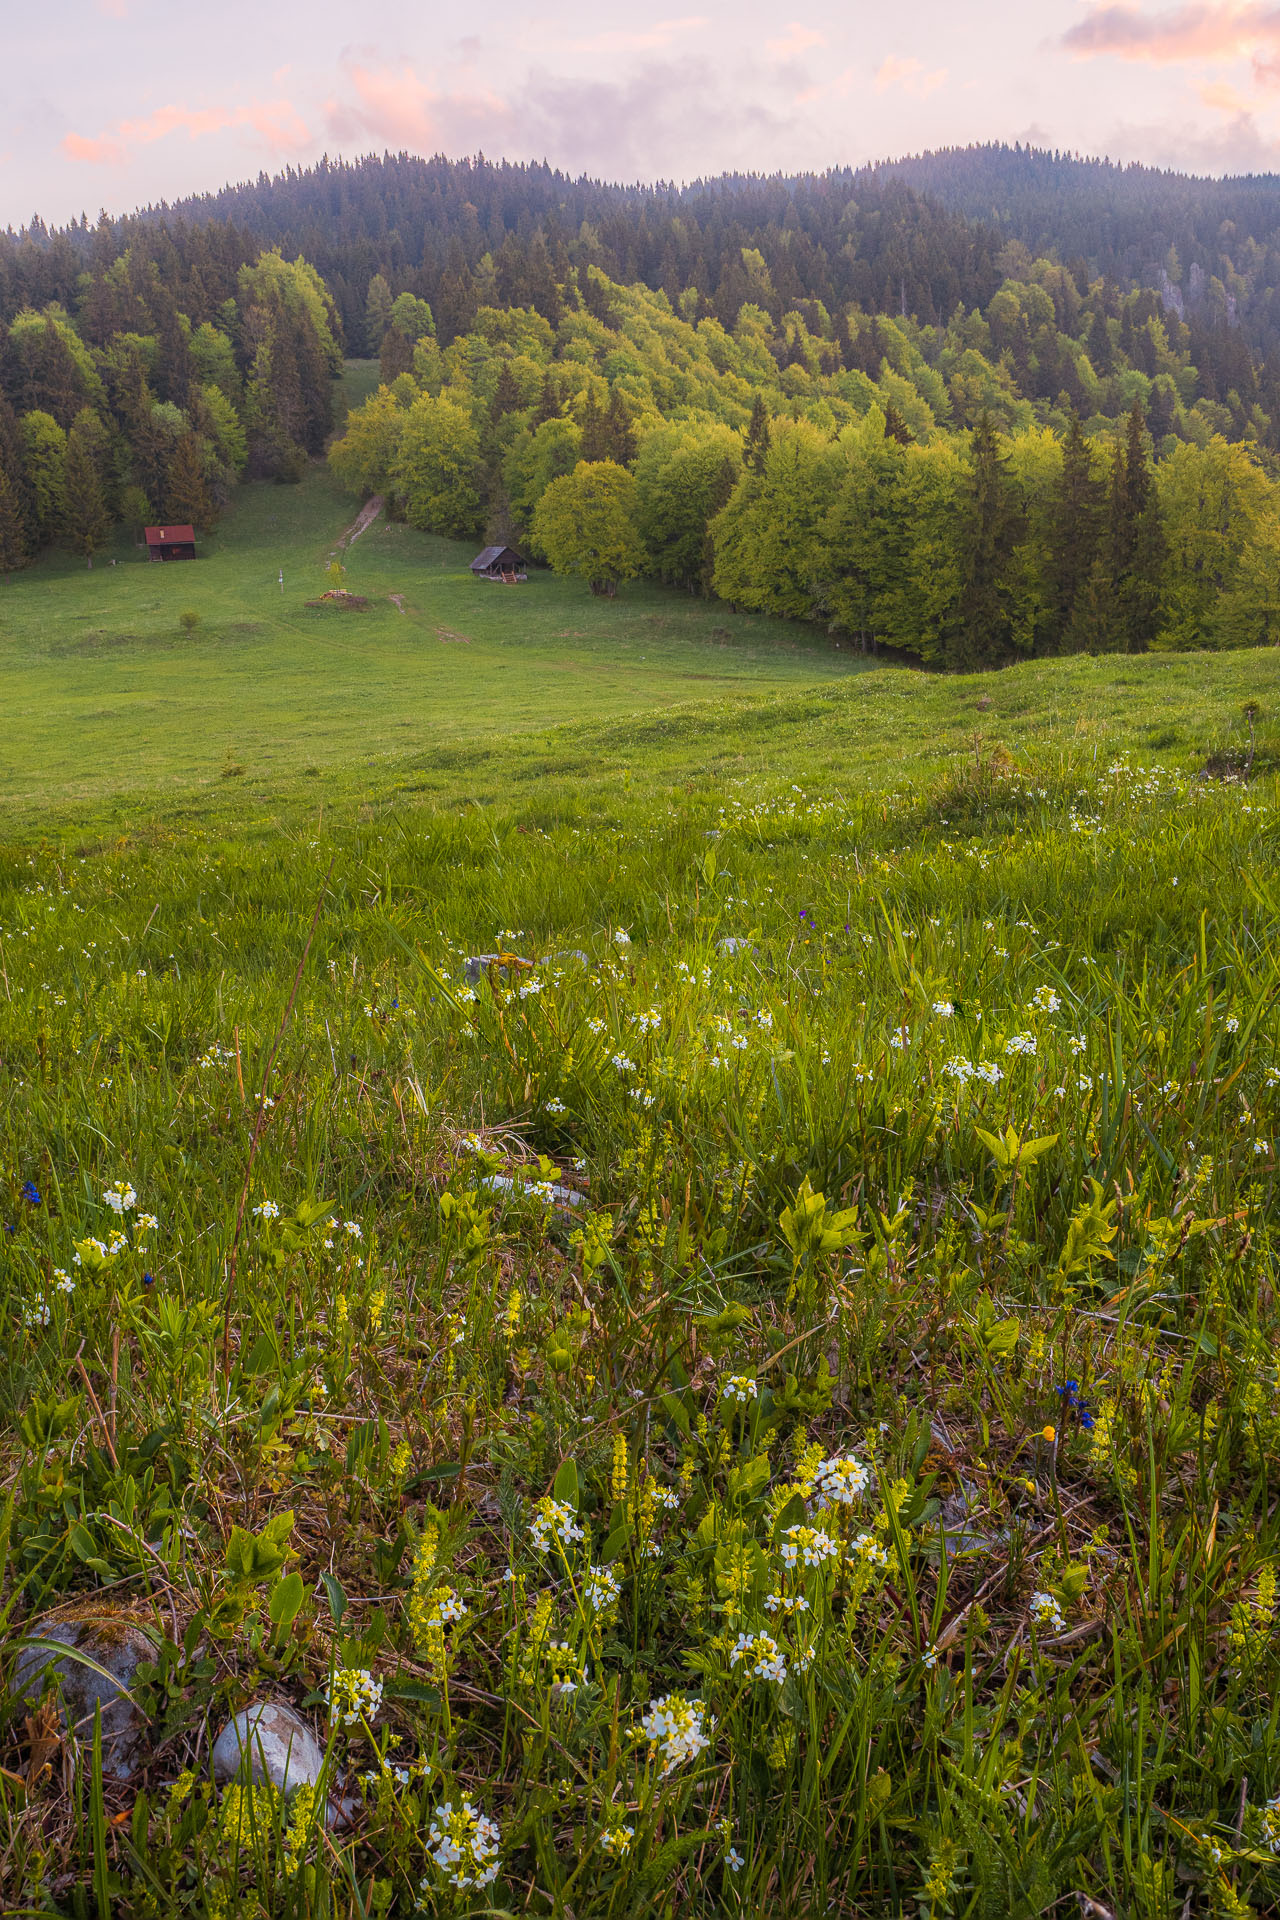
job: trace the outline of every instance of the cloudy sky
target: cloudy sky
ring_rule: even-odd
[[[214,0],[213,6],[181,7],[168,0],[14,0],[0,70],[0,224],[22,225],[34,210],[51,223],[183,195],[331,154],[394,150],[532,158],[610,179],[687,179],[729,168],[784,170],[863,161],[941,145],[1002,138],[1209,172],[1280,169],[1280,6],[1211,0],[1204,4],[1098,4],[1093,0],[784,0],[782,9],[753,0],[660,0],[647,11],[612,0],[494,0],[476,7],[419,0]]]

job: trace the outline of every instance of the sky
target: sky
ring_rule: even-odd
[[[1208,173],[1280,169],[1280,6],[1230,0],[1167,6],[1153,0],[1101,5],[1093,0],[834,0],[658,0],[645,12],[620,0],[490,1],[483,7],[416,0],[222,0],[192,8],[164,0],[12,0],[0,72],[0,226],[118,213],[330,156],[402,150],[536,161],[610,180],[687,180],[727,170],[789,171],[857,163],[947,145],[1002,139]]]

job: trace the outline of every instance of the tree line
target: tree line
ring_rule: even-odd
[[[1060,260],[1081,262],[1090,274],[1159,289],[1170,308],[1212,332],[1231,335],[1268,356],[1280,349],[1280,177],[1274,173],[1206,179],[1135,164],[1123,164],[1024,146],[993,143],[922,154],[879,166],[876,177],[903,181],[933,201],[989,223],[1036,255],[1052,250]]]
[[[296,169],[92,228],[86,220],[51,235],[37,219],[19,235],[0,235],[0,317],[56,299],[72,309],[80,276],[129,248],[167,249],[166,273],[197,252],[204,231],[211,273],[227,256],[271,246],[313,262],[331,292],[350,351],[377,354],[383,345],[369,291],[379,276],[393,299],[404,293],[430,304],[441,344],[470,331],[486,306],[531,306],[556,326],[565,280],[594,267],[615,282],[646,285],[694,320],[712,316],[732,332],[744,306],[760,307],[778,330],[787,313],[815,303],[834,313],[847,307],[936,326],[989,303],[1004,279],[1026,279],[1029,261],[1044,257],[1065,268],[1081,299],[1101,279],[1113,304],[1142,290],[1168,325],[1186,327],[1200,397],[1229,411],[1229,437],[1248,437],[1255,408],[1264,416],[1263,444],[1280,447],[1280,220],[1267,181],[1215,182],[1016,148],[992,147],[796,177],[728,175],[683,186],[620,187],[568,177],[545,166],[390,155]]]
[[[312,266],[224,234],[194,229],[176,238],[168,233],[109,257],[104,247],[68,297],[20,306],[0,323],[0,573],[12,572],[51,544],[70,545],[91,563],[117,524],[188,523],[205,532],[215,524],[237,481],[247,475],[294,480],[324,448],[332,428],[334,381],[341,368],[340,332],[333,302]]]
[[[777,324],[764,306],[744,305],[734,329],[675,310],[665,293],[613,283],[592,269],[561,284],[557,325],[532,307],[481,308],[470,331],[442,346],[428,302],[370,284],[383,337],[383,382],[329,452],[333,470],[357,493],[379,492],[411,524],[460,538],[510,541],[605,592],[642,573],[752,609],[821,623],[863,647],[894,647],[949,666],[993,665],[1028,654],[1262,643],[1274,639],[1280,614],[1280,497],[1259,440],[1228,440],[1228,410],[1198,397],[1190,340],[1142,295],[1093,282],[1083,295],[1064,269],[1039,261],[1026,282],[1005,281],[985,307],[938,327],[846,309],[794,309]]]

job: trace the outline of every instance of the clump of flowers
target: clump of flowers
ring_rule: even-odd
[[[337,1726],[352,1727],[372,1718],[379,1710],[383,1691],[382,1682],[374,1678],[368,1669],[341,1668],[335,1670],[326,1693],[331,1719]]]
[[[641,1721],[641,1730],[650,1743],[653,1757],[660,1759],[664,1776],[686,1761],[694,1759],[711,1744],[704,1726],[705,1705],[700,1699],[689,1700],[683,1693],[672,1693],[652,1700]]]
[[[750,1661],[750,1671],[755,1677],[765,1679],[780,1685],[786,1680],[787,1670],[785,1657],[777,1641],[764,1630],[752,1634],[740,1633],[730,1655],[730,1666],[735,1666],[741,1661]]]
[[[820,1509],[830,1505],[852,1506],[861,1498],[869,1483],[869,1472],[865,1464],[851,1454],[823,1459],[814,1471],[813,1490],[816,1503]]]
[[[1047,1591],[1038,1591],[1033,1594],[1030,1609],[1030,1618],[1033,1626],[1039,1630],[1059,1634],[1065,1627],[1065,1618],[1055,1597]]]
[[[801,1564],[807,1567],[817,1567],[838,1557],[839,1549],[838,1542],[823,1530],[798,1525],[786,1529],[780,1549],[781,1559],[789,1569]]]
[[[535,1503],[535,1515],[530,1527],[530,1542],[538,1553],[548,1552],[553,1537],[564,1545],[585,1538],[583,1529],[577,1524],[574,1512],[567,1504],[545,1495]]]
[[[635,1830],[631,1825],[613,1824],[606,1827],[601,1833],[599,1843],[601,1848],[611,1859],[624,1859],[630,1852]]]
[[[586,1603],[594,1612],[603,1612],[616,1605],[620,1598],[622,1589],[619,1580],[609,1566],[592,1566],[589,1578],[583,1590],[583,1596]]]
[[[758,1384],[753,1377],[741,1374],[730,1375],[721,1389],[722,1398],[732,1403],[747,1405],[756,1400],[758,1396]]]
[[[137,1195],[133,1187],[125,1182],[118,1182],[104,1191],[103,1199],[107,1206],[119,1215],[133,1209],[137,1203]]]
[[[500,1832],[496,1822],[481,1812],[467,1799],[456,1809],[451,1801],[436,1806],[428,1837],[429,1857],[448,1884],[460,1890],[489,1886],[497,1876]],[[424,1877],[421,1885],[423,1893],[431,1890],[429,1880]]]

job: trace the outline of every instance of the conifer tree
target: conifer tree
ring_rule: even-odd
[[[1078,413],[1073,409],[1069,416],[1061,472],[1048,515],[1049,541],[1046,569],[1050,598],[1048,632],[1050,651],[1086,651],[1091,643],[1088,628],[1088,585],[1098,557],[1105,490],[1093,471],[1091,454]]]
[[[1124,443],[1117,440],[1113,451],[1107,507],[1107,527],[1092,585],[1090,613],[1095,650],[1133,653],[1144,652],[1158,635],[1163,594],[1162,577],[1167,556],[1158,503],[1147,458],[1142,407],[1136,400],[1128,418]]]
[[[903,445],[911,444],[912,434],[903,416],[891,399],[884,402],[885,430],[885,437],[893,439]]]
[[[87,564],[91,568],[93,555],[105,542],[111,529],[98,461],[102,445],[102,430],[91,412],[84,410],[77,417],[67,438],[63,487],[65,527],[72,544],[85,556]]]
[[[200,531],[207,531],[216,521],[216,512],[209,491],[205,468],[205,446],[200,436],[189,430],[176,441],[168,470],[165,497],[167,519],[178,524],[190,524]]]
[[[365,315],[365,337],[367,350],[372,355],[380,353],[383,339],[391,320],[391,313],[393,301],[389,283],[381,272],[376,272],[370,280],[367,293]]]
[[[582,406],[580,423],[582,434],[580,457],[582,461],[596,464],[610,459],[611,437],[608,416],[597,400],[594,391],[590,390]]]
[[[560,397],[549,370],[544,376],[539,399],[529,425],[534,429],[552,419],[560,417],[562,411]]]
[[[763,473],[771,442],[771,432],[768,413],[763,394],[757,390],[754,401],[743,450],[743,464],[748,471],[758,475]]]
[[[616,387],[611,390],[606,419],[608,443],[608,457],[620,466],[630,466],[634,461],[636,454],[636,440],[628,407]]]
[[[500,369],[493,397],[490,404],[490,419],[495,424],[507,414],[520,410],[522,400],[519,385],[511,371],[509,364],[504,360]]]
[[[4,466],[0,464],[0,575],[6,576],[22,566],[26,559],[25,529],[18,494]]]
[[[984,412],[974,430],[970,468],[961,505],[960,534],[960,583],[947,650],[948,665],[962,669],[1002,665],[1013,656],[1011,605],[1011,568],[1014,551],[1025,528],[1025,518],[989,415]]]

